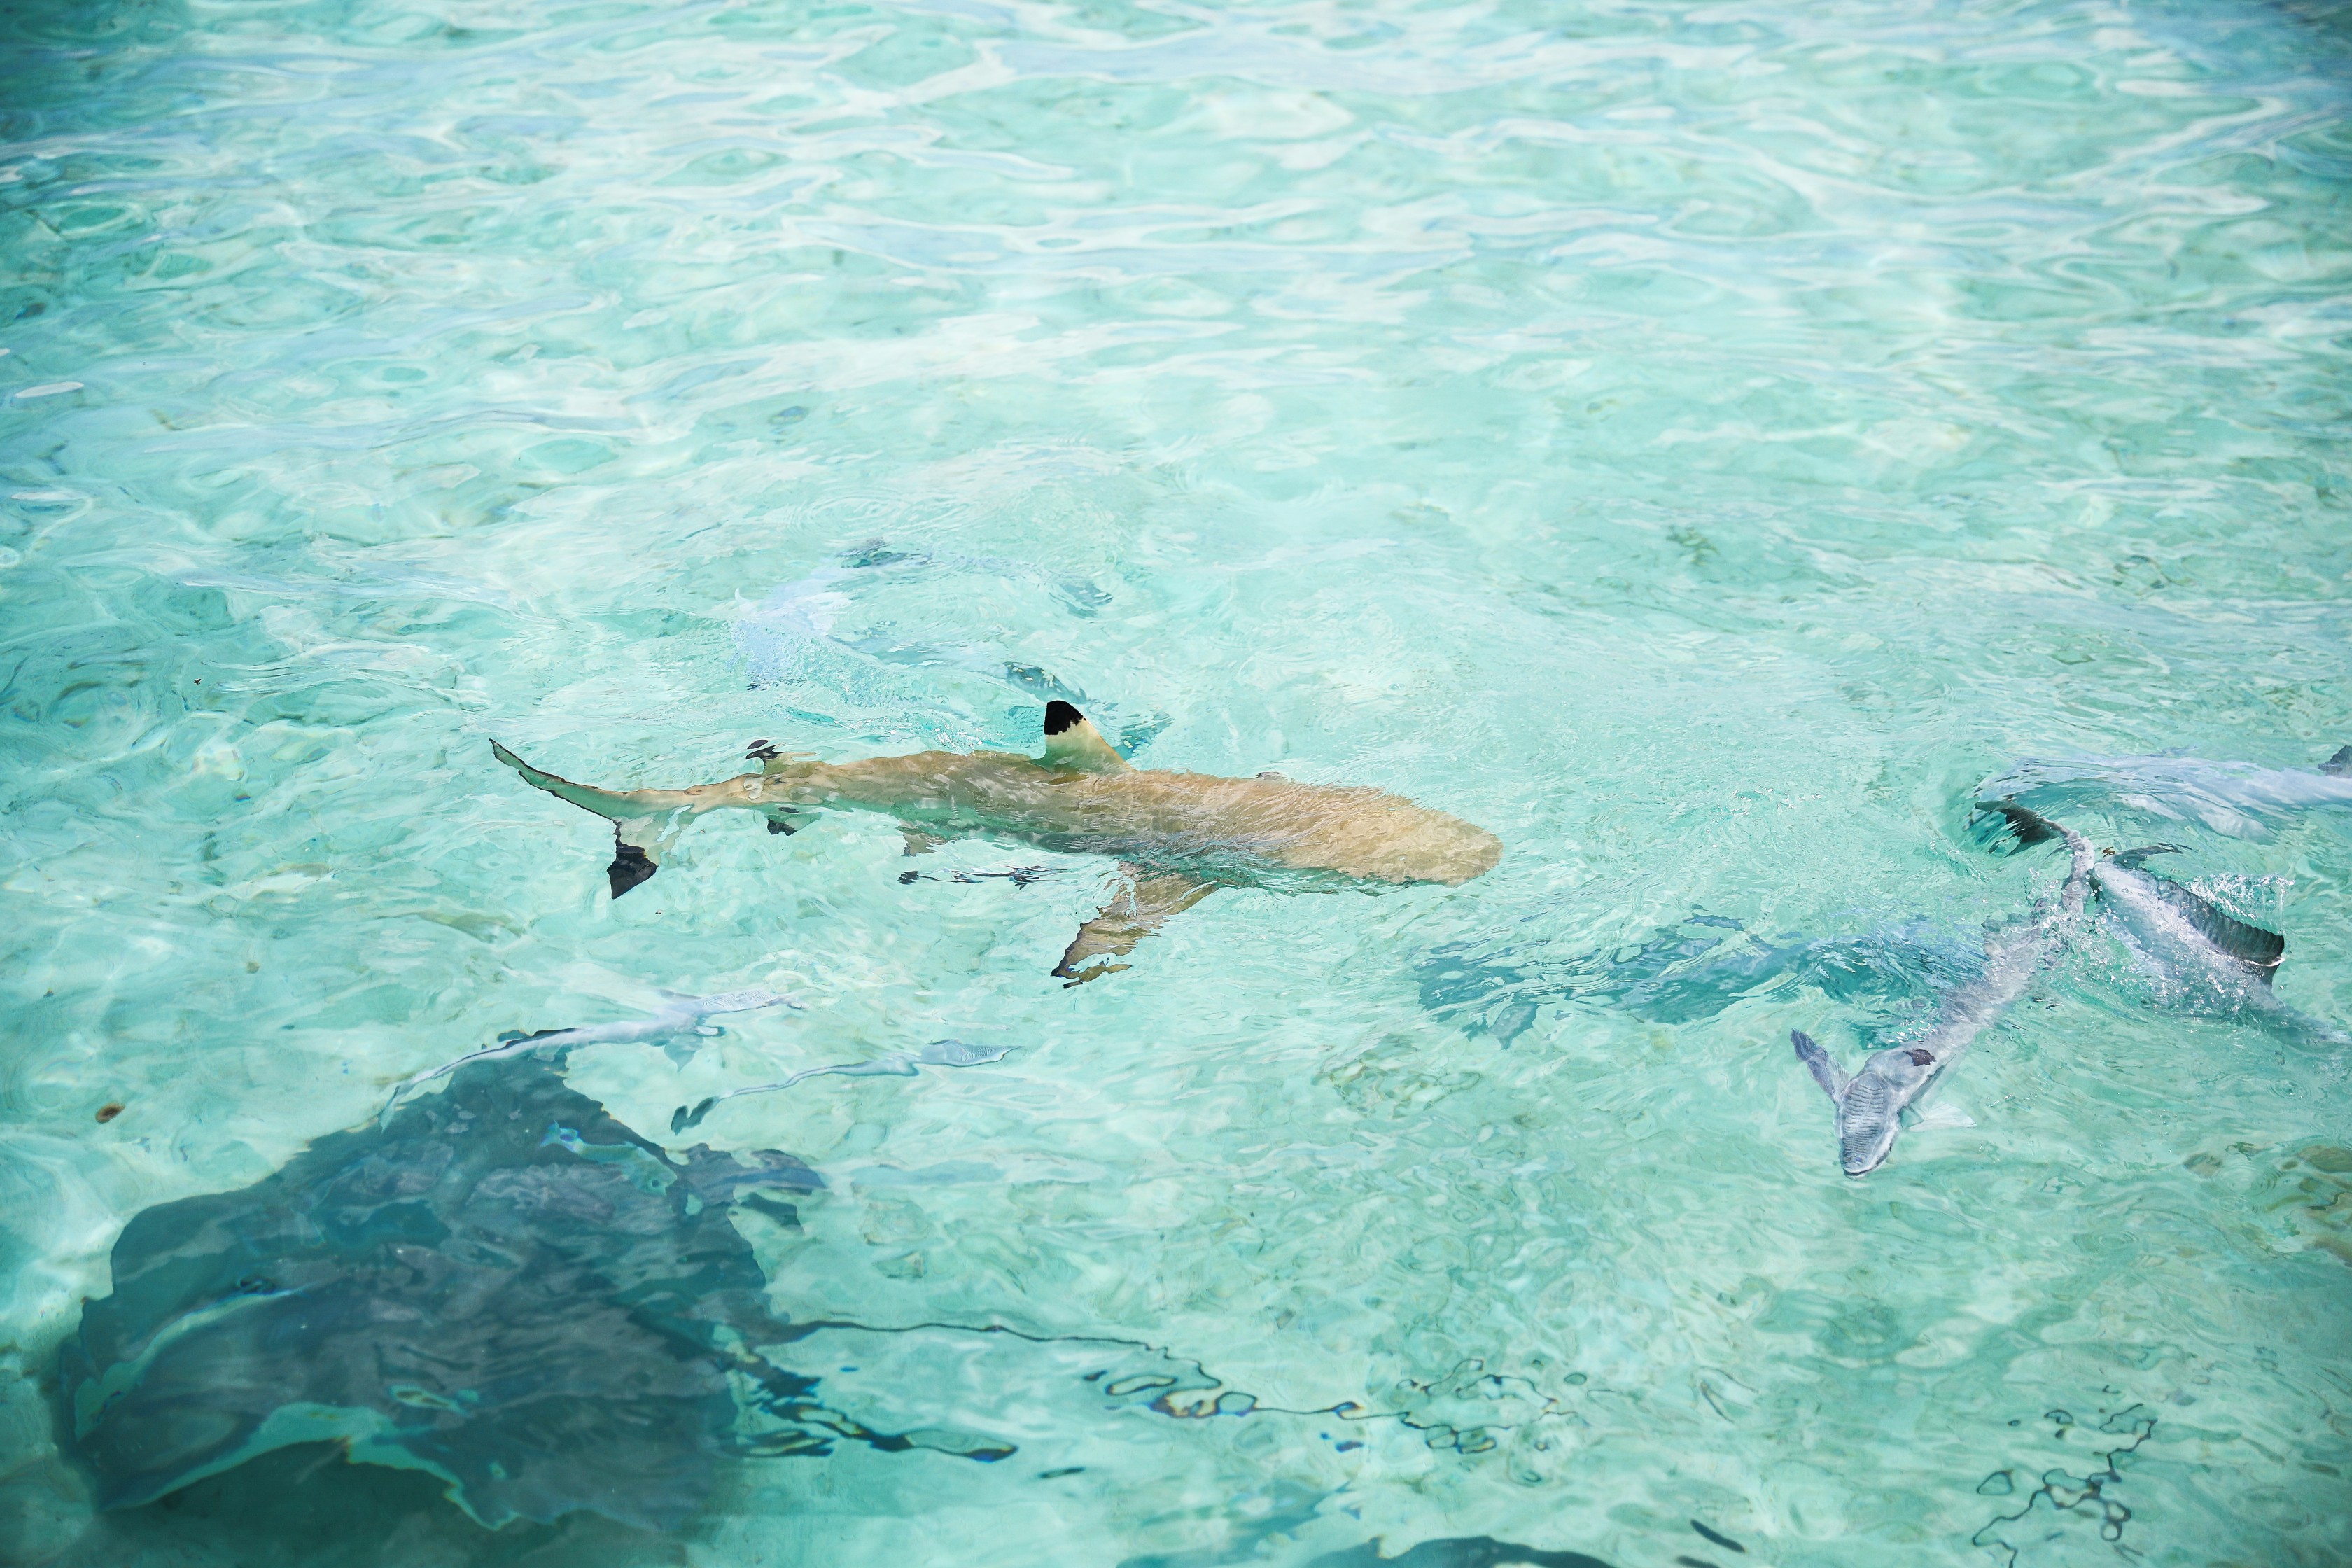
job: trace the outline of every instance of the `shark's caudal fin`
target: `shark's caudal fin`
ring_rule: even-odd
[[[538,770],[493,739],[491,745],[495,758],[519,773],[527,783],[597,815],[617,821],[644,816],[647,809],[638,797],[648,792],[609,791],[580,784]]]
[[[2352,777],[2352,745],[2347,745],[2340,749],[2326,762],[2320,764],[2319,772],[2331,776]]]
[[[652,878],[657,872],[659,860],[675,834],[681,810],[688,805],[683,792],[662,790],[610,791],[579,784],[537,769],[493,740],[493,754],[533,786],[614,822],[614,858],[607,868],[611,897],[617,899]]]
[[[1791,1039],[1796,1053],[1825,1092],[1833,1101],[1842,1094],[1849,1080],[1848,1077],[1811,1037],[1801,1031],[1791,1030]]]
[[[2065,828],[2013,801],[2005,800],[1980,804],[1975,822],[1980,837],[1993,842],[2004,836],[2013,839],[2016,847],[2023,847],[2065,837]]]
[[[1132,769],[1076,706],[1055,699],[1048,704],[1044,725],[1045,742],[1042,763],[1055,770],[1094,773],[1124,773]]]

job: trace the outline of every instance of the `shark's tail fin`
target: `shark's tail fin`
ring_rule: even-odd
[[[1823,1090],[1834,1102],[1848,1083],[1848,1077],[1811,1037],[1802,1031],[1791,1030],[1791,1041],[1797,1054]]]
[[[2088,853],[2088,844],[2074,830],[2010,799],[1980,803],[1971,825],[1979,839],[1989,847],[2000,847],[2003,839],[2010,840],[2009,847],[2019,848],[2053,841],[2063,841],[2078,857]]]
[[[606,870],[612,897],[616,899],[649,879],[658,870],[658,862],[696,805],[686,791],[654,789],[615,792],[579,784],[537,769],[493,740],[493,754],[533,786],[614,822],[615,857]]]
[[[2000,847],[2004,839],[2010,848],[2021,848],[2063,837],[2063,829],[2041,815],[2011,800],[1980,803],[1971,826],[1979,840],[1989,847]]]
[[[2319,771],[2326,775],[2341,777],[2352,776],[2352,745],[2346,745],[2320,765]]]

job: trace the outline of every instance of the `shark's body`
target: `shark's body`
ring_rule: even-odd
[[[1994,926],[1986,932],[1984,969],[1978,976],[1946,992],[1930,1028],[1914,1039],[1873,1053],[1850,1079],[1804,1032],[1791,1032],[1794,1049],[1836,1107],[1842,1168],[1848,1176],[1864,1176],[1885,1162],[1900,1132],[1902,1113],[1916,1110],[1978,1036],[2000,1018],[2050,962],[2081,916],[2097,857],[2089,843],[2072,831],[2019,811],[2011,819],[2027,818],[2047,830],[2033,836],[2063,837],[2071,854],[2069,873],[2054,897],[2038,902],[2022,921]]]
[[[2076,805],[2111,803],[2168,819],[2198,821],[2218,832],[2247,839],[2267,837],[2271,825],[2313,808],[2352,808],[2352,746],[2346,746],[2315,770],[2267,768],[2250,763],[2160,756],[2054,761],[2027,760],[1979,788],[1979,798],[1990,806],[2003,802],[2046,815]]]
[[[793,833],[823,810],[855,809],[884,814],[901,824],[909,854],[925,853],[943,840],[974,834],[1015,838],[1057,852],[1107,854],[1129,869],[1129,887],[1082,930],[1053,973],[1074,984],[1124,966],[1107,963],[1220,885],[1277,888],[1469,881],[1497,863],[1502,847],[1493,836],[1467,822],[1372,788],[1304,784],[1269,774],[1242,779],[1131,768],[1074,707],[1058,700],[1047,707],[1045,756],[934,752],[831,764],[753,746],[763,770],[688,789],[604,790],[538,771],[494,742],[494,752],[533,785],[614,821],[617,849],[608,875],[616,899],[653,875],[668,846],[688,822],[712,810],[746,809],[766,816],[772,832]]]
[[[2103,908],[2115,917],[2135,958],[2158,977],[2168,1002],[2192,1010],[2246,1016],[2288,1035],[2315,1043],[2352,1045],[2352,1034],[2296,1009],[2277,996],[2272,984],[2286,946],[2282,935],[2230,916],[2178,882],[2149,873],[2141,864],[2149,855],[2169,851],[2168,846],[2103,856],[2092,870],[2093,883]]]

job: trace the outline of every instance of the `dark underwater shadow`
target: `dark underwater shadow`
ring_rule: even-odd
[[[1853,936],[1764,940],[1728,917],[1696,914],[1636,941],[1592,952],[1562,952],[1555,943],[1475,941],[1443,944],[1425,952],[1414,969],[1422,1007],[1472,1037],[1491,1036],[1505,1047],[1535,1025],[1544,1008],[1572,1005],[1612,1008],[1655,1024],[1676,1025],[1710,1020],[1743,1000],[1811,987],[1844,1005],[1879,1005],[1888,1025],[1925,1013],[1937,994],[1981,973],[1981,934],[1916,919],[1883,924]]]
[[[431,1473],[460,1507],[490,1529],[521,1519],[549,1523],[582,1508],[642,1529],[674,1529],[702,1508],[725,1458],[824,1452],[835,1437],[893,1444],[823,1405],[810,1379],[782,1371],[761,1352],[813,1331],[770,1313],[765,1273],[731,1216],[739,1205],[796,1226],[793,1198],[824,1184],[790,1154],[668,1153],[569,1087],[554,1062],[524,1057],[460,1067],[441,1094],[404,1100],[375,1124],[321,1137],[258,1183],[142,1209],[124,1228],[111,1253],[112,1292],[85,1303],[79,1330],[59,1348],[56,1410],[60,1448],[92,1481],[101,1509],[136,1509],[271,1452],[328,1441],[382,1466]]]
[[[1375,1541],[1352,1549],[1325,1553],[1311,1560],[1305,1568],[1612,1568],[1607,1563],[1580,1552],[1540,1549],[1484,1536],[1426,1540],[1394,1556],[1382,1555],[1382,1542]]]
[[[1137,1340],[1027,1332],[993,1321],[881,1324],[793,1316],[744,1231],[799,1227],[798,1204],[825,1184],[789,1153],[661,1148],[570,1087],[556,1058],[530,1055],[471,1061],[366,1126],[325,1135],[247,1187],[161,1203],[132,1216],[112,1249],[112,1290],[84,1303],[79,1326],[58,1350],[51,1395],[59,1448],[87,1481],[100,1515],[42,1568],[130,1562],[427,1565],[553,1562],[633,1564],[680,1561],[664,1545],[717,1510],[750,1459],[824,1459],[846,1441],[883,1453],[992,1465],[1020,1451],[946,1381],[933,1390],[923,1368],[992,1356],[996,1382],[1021,1400],[1053,1399],[1074,1423],[1147,1410],[1175,1421],[1255,1418],[1258,1403],[1191,1362]],[[838,1350],[791,1359],[812,1336],[863,1347],[850,1366]],[[858,1405],[895,1411],[887,1430],[850,1414]],[[1374,1417],[1350,1402],[1326,1412],[1264,1412]]]
[[[338,1444],[312,1443],[275,1450],[143,1506],[99,1514],[80,1538],[58,1553],[39,1560],[39,1568],[111,1568],[129,1562],[172,1563],[181,1568],[507,1568],[542,1564],[551,1568],[669,1568],[689,1561],[680,1541],[577,1510],[551,1524],[521,1521],[491,1531],[443,1497],[443,1482],[422,1472],[347,1462]]]

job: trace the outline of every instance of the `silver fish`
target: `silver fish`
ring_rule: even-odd
[[[691,788],[614,790],[580,784],[537,769],[494,741],[493,754],[530,784],[614,823],[615,854],[607,874],[614,899],[651,878],[683,826],[709,811],[739,807],[765,816],[772,833],[797,832],[824,808],[878,812],[899,822],[909,855],[926,853],[947,839],[977,834],[1010,837],[1057,851],[1115,856],[1128,876],[1124,889],[1081,929],[1051,972],[1072,985],[1128,967],[1111,962],[1218,887],[1276,888],[1468,881],[1496,866],[1503,850],[1496,837],[1463,820],[1376,789],[1302,784],[1269,774],[1240,778],[1132,768],[1074,705],[1056,700],[1046,706],[1043,756],[934,752],[831,764],[752,743],[762,771]]]
[[[1979,800],[1992,808],[2003,802],[2042,813],[2103,801],[2169,820],[2193,820],[2227,836],[2256,839],[2268,837],[2271,826],[2313,808],[2352,807],[2352,746],[2345,746],[2315,770],[2265,768],[2252,763],[2162,756],[2085,759],[2065,762],[2028,759],[1979,788]]]
[[[2055,897],[2038,901],[2023,921],[1988,928],[1982,973],[1944,994],[1934,1023],[1911,1041],[1873,1052],[1851,1078],[1803,1031],[1791,1031],[1795,1051],[1835,1105],[1842,1168],[1848,1176],[1864,1176],[1885,1163],[1899,1134],[1904,1111],[1920,1112],[1924,1100],[1978,1036],[2001,1017],[2054,956],[2084,911],[2096,852],[2080,835],[2017,806],[2003,810],[2023,842],[2062,837],[2071,853],[2070,871]]]
[[[678,1107],[671,1121],[674,1134],[698,1124],[718,1104],[737,1097],[785,1090],[806,1079],[820,1076],[877,1077],[885,1076],[912,1077],[924,1066],[964,1067],[996,1062],[1010,1053],[1012,1047],[983,1046],[951,1038],[936,1041],[918,1051],[893,1053],[878,1058],[803,1069],[776,1082],[739,1088],[703,1100],[691,1109]]]
[[[712,1015],[755,1010],[782,1005],[798,1010],[803,1005],[788,995],[760,987],[702,996],[664,991],[665,1005],[648,1016],[590,1026],[502,1036],[499,1041],[409,1078],[395,1088],[384,1113],[387,1117],[405,1094],[467,1064],[540,1050],[605,1043],[624,1043],[664,1040],[689,1031],[709,1036],[720,1032],[707,1021]]]

